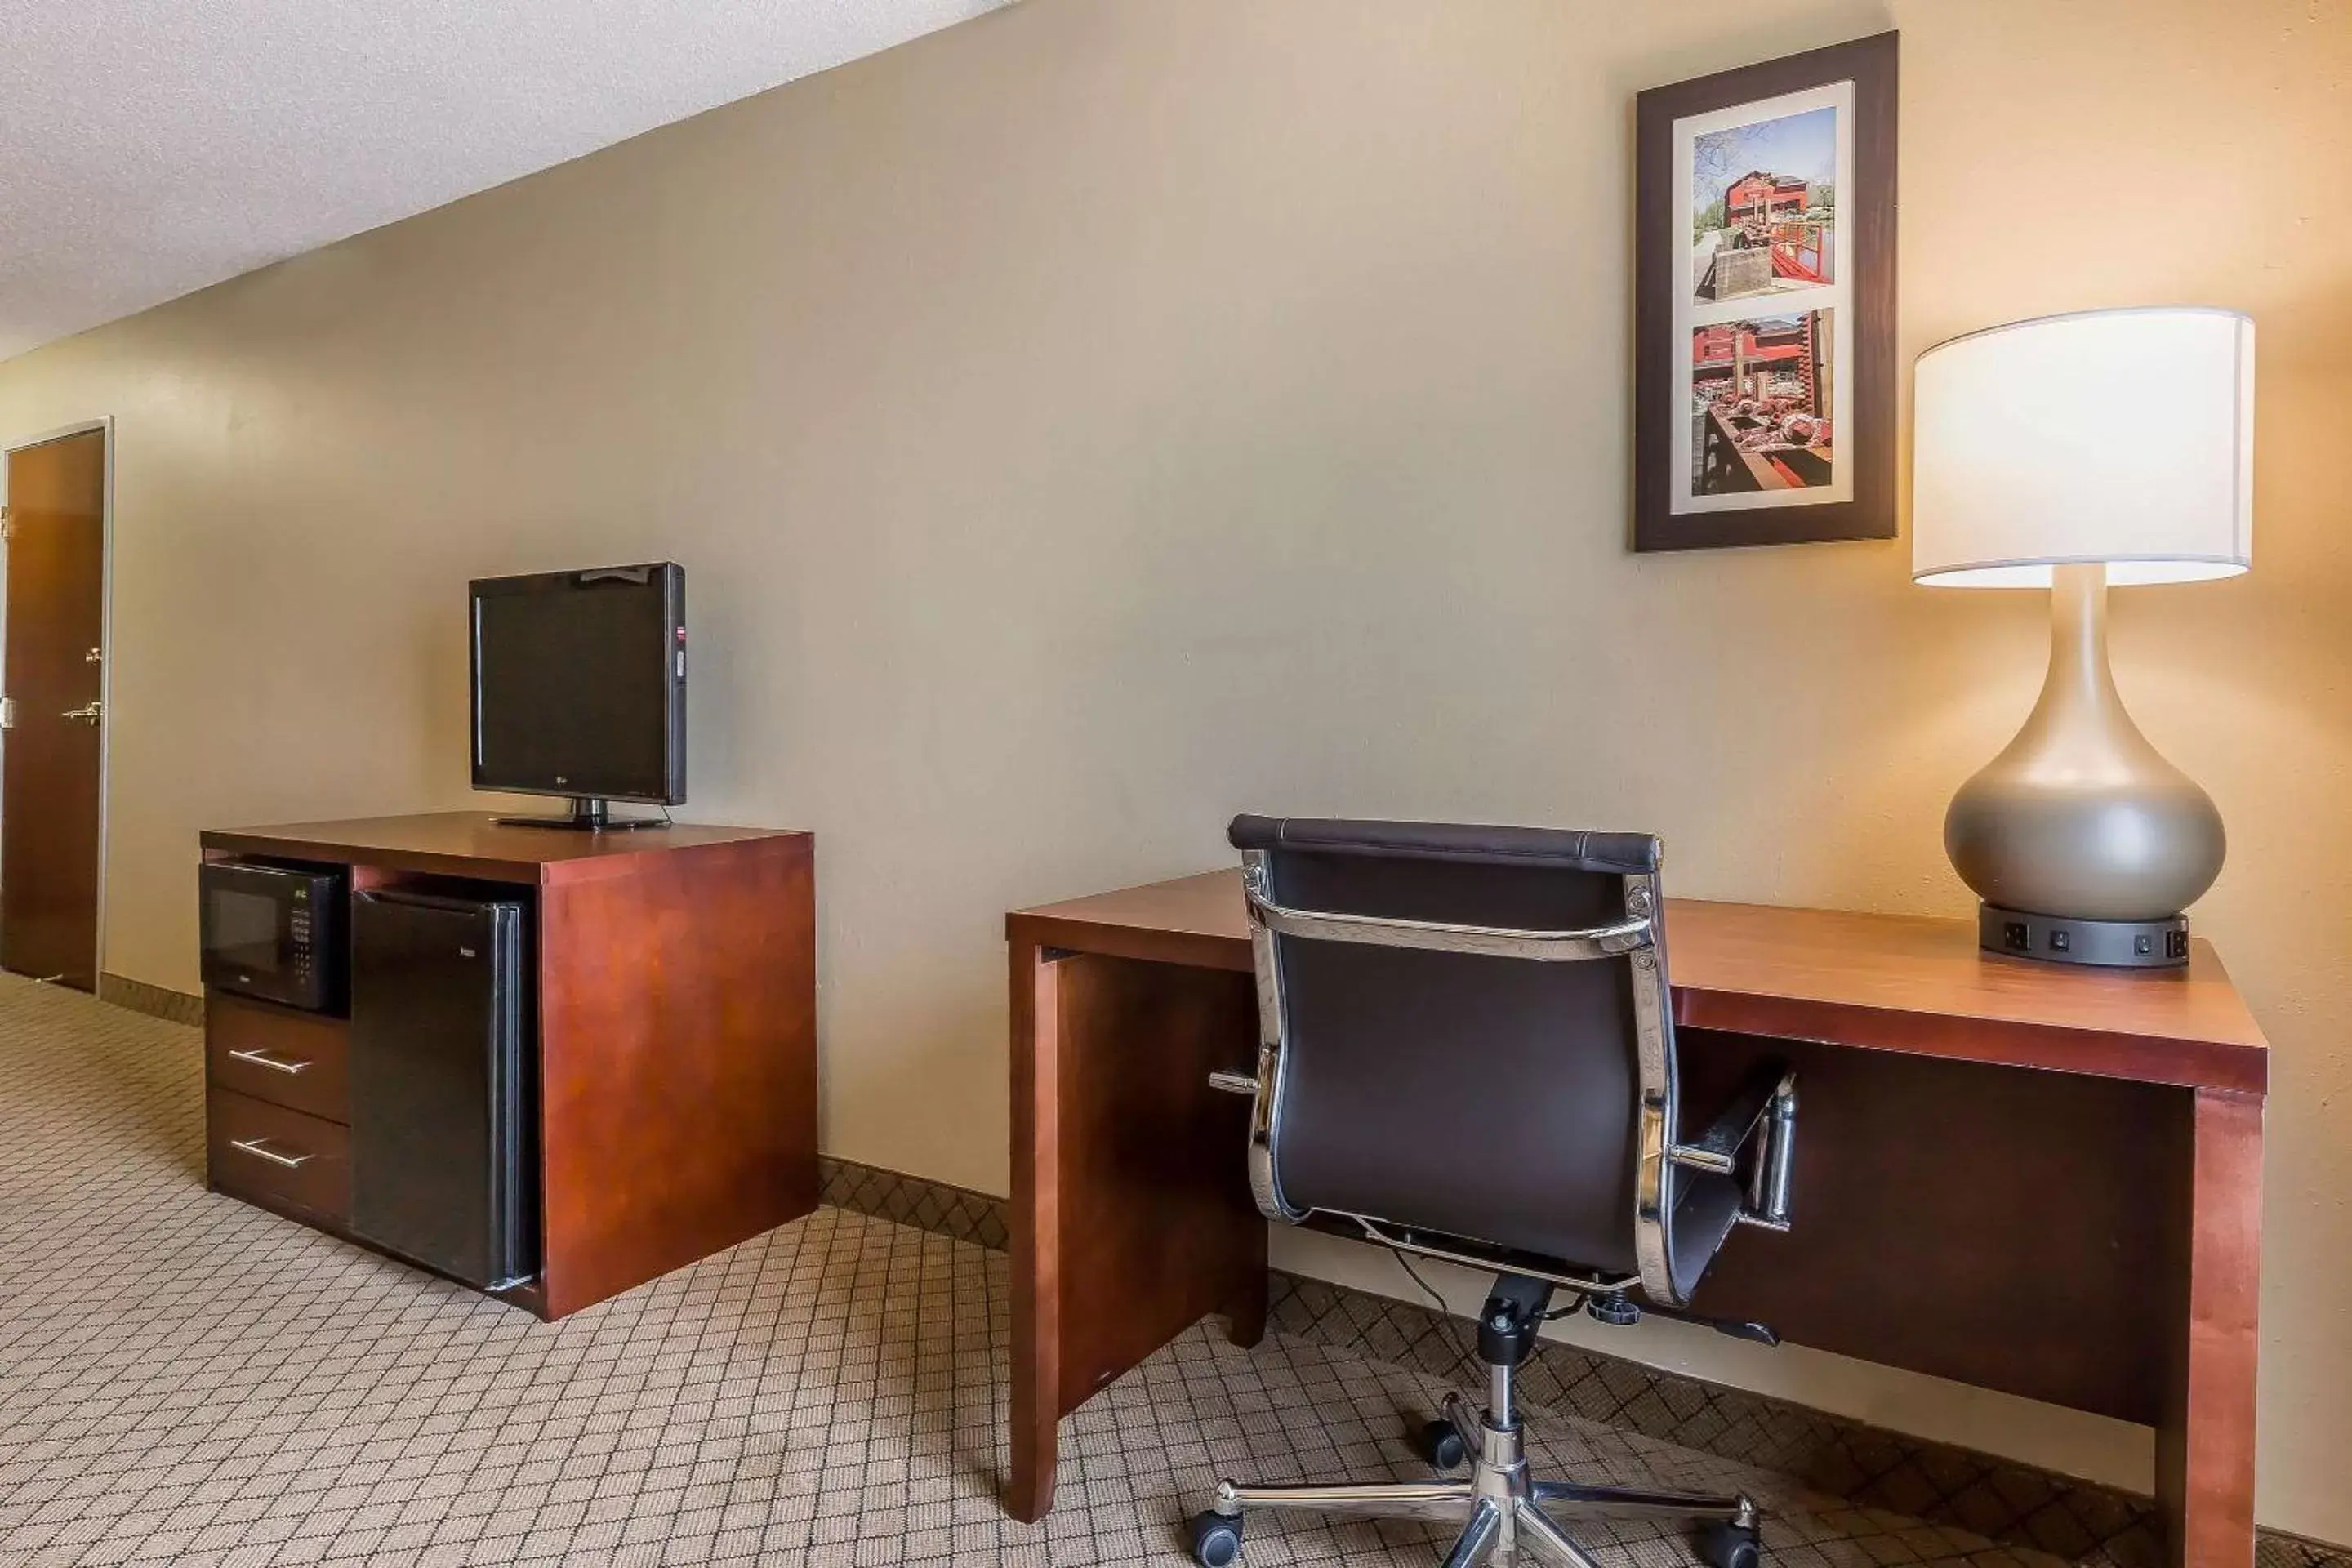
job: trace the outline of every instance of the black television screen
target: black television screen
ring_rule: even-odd
[[[685,634],[683,568],[664,563],[479,580],[471,584],[472,777],[476,788],[673,805],[685,801]]]

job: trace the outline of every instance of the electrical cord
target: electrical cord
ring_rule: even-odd
[[[1442,1318],[1450,1318],[1453,1314],[1443,1298],[1423,1277],[1402,1249],[1391,1247],[1387,1249],[1405,1273],[1432,1302]]]
[[[1461,1340],[1463,1347],[1467,1350],[1473,1342],[1466,1331],[1470,1326],[1454,1314],[1440,1293],[1425,1279],[1402,1249],[1389,1245],[1386,1249],[1411,1280],[1429,1300],[1435,1310],[1440,1332],[1452,1334]]]

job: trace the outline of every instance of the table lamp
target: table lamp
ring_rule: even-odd
[[[2052,962],[2153,968],[2187,963],[2186,907],[2210,887],[2224,859],[2223,823],[2207,794],[2155,750],[2124,710],[2108,665],[2105,621],[2107,586],[2185,582],[2237,574],[2250,567],[2254,326],[2245,315],[2216,309],[2106,310],[2021,321],[1956,338],[1926,351],[1915,365],[1913,490],[1914,578],[1922,584],[2051,589],[2051,662],[2037,705],[2014,740],[1958,791],[1945,818],[1945,847],[1957,871],[1982,900],[1979,931],[1985,949]]]

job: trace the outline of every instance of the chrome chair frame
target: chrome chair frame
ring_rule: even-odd
[[[1292,1224],[1339,1220],[1381,1246],[1474,1268],[1530,1276],[1589,1298],[1638,1289],[1652,1304],[1675,1310],[1687,1304],[1670,1270],[1672,1166],[1743,1178],[1740,1222],[1785,1231],[1790,1216],[1796,1088],[1793,1075],[1776,1068],[1745,1086],[1728,1109],[1693,1142],[1680,1141],[1671,993],[1665,959],[1663,898],[1655,873],[1624,876],[1624,919],[1604,925],[1567,931],[1532,931],[1423,921],[1291,908],[1272,898],[1267,852],[1250,849],[1243,857],[1261,1027],[1256,1074],[1213,1074],[1213,1087],[1253,1097],[1247,1163],[1255,1201],[1267,1218]],[[1572,1275],[1533,1266],[1524,1256],[1492,1242],[1408,1233],[1370,1215],[1300,1207],[1285,1198],[1276,1163],[1282,1105],[1285,1011],[1278,936],[1558,962],[1627,958],[1633,965],[1639,1117],[1633,1227],[1635,1276]],[[1554,1517],[1657,1517],[1706,1521],[1746,1535],[1750,1562],[1759,1513],[1751,1499],[1586,1487],[1530,1478],[1514,1394],[1514,1365],[1491,1363],[1488,1406],[1476,1414],[1458,1394],[1446,1396],[1443,1417],[1473,1461],[1468,1479],[1365,1484],[1262,1486],[1220,1481],[1212,1513],[1237,1527],[1245,1510],[1263,1510],[1411,1519],[1459,1526],[1445,1568],[1527,1561],[1596,1568]]]

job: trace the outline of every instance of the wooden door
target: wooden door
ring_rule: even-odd
[[[13,705],[13,724],[0,738],[0,968],[89,990],[96,989],[102,733],[103,507],[107,434],[94,429],[18,449],[7,455],[8,523],[5,545],[5,693]]]

